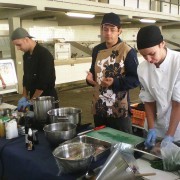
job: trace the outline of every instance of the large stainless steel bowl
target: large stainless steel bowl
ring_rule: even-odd
[[[86,170],[87,170],[90,164],[93,159],[94,149],[92,145],[91,144],[83,143],[71,143],[67,144],[63,144],[57,147],[53,152],[53,154],[58,165],[59,169],[63,170],[64,173],[81,171]]]
[[[72,138],[76,135],[76,129],[77,125],[67,122],[58,122],[60,123],[55,123],[47,125],[43,128],[45,135],[45,136],[51,145],[56,146],[57,146],[61,143],[66,140],[68,140]]]
[[[64,121],[68,120],[67,121],[78,125],[79,124],[81,123],[81,116],[82,110],[78,108],[70,107],[62,107],[64,108],[59,108],[50,110],[46,113],[48,114],[50,118],[50,122],[53,123],[55,123]]]

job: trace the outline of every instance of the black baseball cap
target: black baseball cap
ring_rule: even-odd
[[[21,39],[27,37],[32,38],[34,37],[30,36],[28,32],[23,28],[20,27],[16,29],[12,32],[11,39],[12,41],[17,39]]]
[[[108,13],[103,16],[103,21],[102,19],[101,25],[106,24],[110,24],[115,26],[120,27],[121,25],[120,17],[116,14],[111,12],[112,13]]]
[[[137,36],[137,48],[139,49],[143,49],[152,47],[158,45],[163,41],[163,37],[160,30],[158,26],[152,25],[148,26],[146,26],[141,28],[138,33]]]

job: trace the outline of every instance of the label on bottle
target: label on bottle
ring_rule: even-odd
[[[30,150],[34,150],[34,146],[33,137],[33,133],[31,128],[29,128],[28,133],[28,144],[27,149]]]

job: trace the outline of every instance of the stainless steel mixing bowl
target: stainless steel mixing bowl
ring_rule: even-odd
[[[67,121],[78,125],[79,124],[81,123],[81,116],[82,110],[78,108],[70,107],[62,107],[64,108],[59,108],[50,110],[46,113],[48,114],[50,118],[50,122],[53,123],[59,122],[62,121]]]
[[[63,144],[57,147],[53,152],[53,154],[58,165],[59,169],[64,169],[64,173],[66,173],[71,172],[69,173],[80,171],[87,170],[90,164],[93,159],[93,155],[95,151],[92,145],[91,144],[83,143],[70,143],[68,144]]]
[[[77,125],[72,123],[66,122],[61,122],[57,123],[54,123],[47,125],[43,128],[45,135],[45,136],[51,145],[56,146],[57,146],[61,143],[66,140],[68,140],[72,138],[76,135],[76,129]]]

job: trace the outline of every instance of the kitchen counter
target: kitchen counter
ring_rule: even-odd
[[[59,170],[55,160],[52,153],[54,149],[48,142],[45,137],[43,131],[39,131],[38,134],[39,144],[35,146],[35,150],[31,151],[28,151],[25,146],[25,136],[20,136],[16,138],[8,140],[4,138],[0,138],[0,180],[3,176],[9,180],[68,180],[76,180],[80,178],[84,175],[86,171],[76,173],[62,174]],[[155,172],[156,174],[155,176],[151,176],[145,177],[148,179],[156,180],[162,179],[171,180],[175,180],[179,178],[178,175],[168,172],[157,170],[151,167],[149,162],[143,159],[138,159],[137,164],[139,167],[139,173],[148,173]],[[93,163],[90,165],[93,169],[98,167],[104,164],[107,158],[108,157],[104,157]],[[80,132],[86,130],[87,130],[88,126],[84,126],[85,129],[81,128]]]
[[[0,105],[0,109],[3,109],[8,108],[13,110],[14,109],[18,107],[7,103],[3,103],[1,104]]]
[[[136,161],[139,168],[139,172],[142,173],[156,173],[156,175],[152,176],[147,176],[146,178],[149,180],[162,180],[160,179],[169,180],[176,180],[180,179],[180,175],[179,177],[177,172],[175,173],[164,171],[163,171],[156,169],[152,168],[150,164],[147,160],[141,159],[137,159]]]

